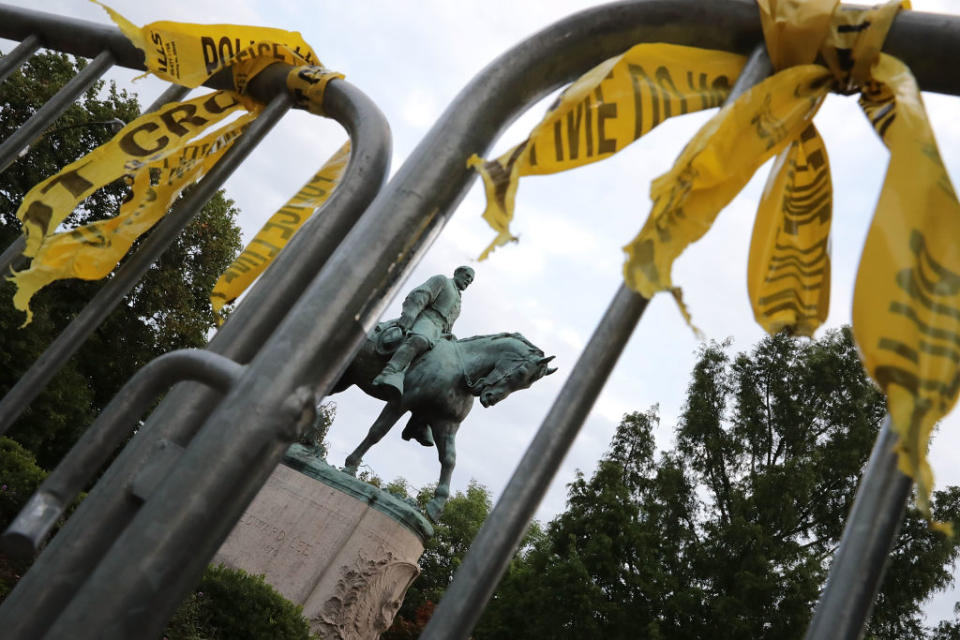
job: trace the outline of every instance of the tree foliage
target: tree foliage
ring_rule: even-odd
[[[383,640],[412,640],[418,637],[428,622],[434,609],[463,561],[469,548],[492,508],[491,496],[488,489],[474,480],[470,480],[466,491],[458,491],[449,498],[439,521],[434,524],[435,535],[427,544],[418,563],[422,572],[408,590],[401,607],[391,627],[382,636]],[[409,485],[402,477],[386,485],[383,489],[402,498],[409,498]],[[422,511],[433,496],[435,486],[429,485],[417,491],[415,499]],[[542,534],[538,523],[534,522],[521,542],[521,548],[525,550]]]
[[[36,454],[40,466],[53,467],[104,405],[136,370],[157,356],[174,349],[203,346],[214,321],[208,297],[219,274],[229,265],[241,246],[236,209],[221,191],[208,203],[123,302],[109,316],[61,370],[10,431],[10,435]],[[128,123],[140,113],[136,97],[98,81],[30,146],[30,151],[0,174],[0,240],[5,248],[21,233],[15,210],[31,187],[109,139],[113,131],[100,123],[116,118]],[[67,280],[54,283],[37,294],[31,305],[35,315],[32,324],[20,329],[25,315],[12,307],[13,285],[5,280],[0,285],[0,328],[5,338],[0,344],[0,394],[5,394],[95,293],[103,283]],[[85,64],[58,53],[37,54],[0,86],[0,138],[8,136]],[[66,219],[67,228],[116,215],[127,190],[120,180],[94,193]]]
[[[694,370],[672,448],[657,454],[653,435],[658,423],[657,409],[625,416],[597,470],[589,479],[580,474],[569,487],[568,509],[549,524],[544,535],[516,560],[475,631],[476,638],[800,638],[806,627],[846,520],[858,481],[885,412],[883,398],[864,375],[849,332],[841,330],[812,343],[780,336],[764,339],[750,352],[729,358],[725,344],[704,346]],[[957,555],[957,543],[934,533],[912,507],[898,537],[866,637],[881,639],[926,637],[920,606],[926,598],[952,583],[950,568]],[[939,519],[956,520],[960,514],[960,490],[952,487],[936,493],[934,511]],[[950,637],[947,622],[936,637]]]

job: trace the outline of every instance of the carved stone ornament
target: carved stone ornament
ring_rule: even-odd
[[[371,640],[379,637],[391,624],[402,603],[406,591],[420,572],[418,566],[408,562],[395,560],[393,554],[381,549],[377,559],[369,559],[360,554],[352,566],[346,565],[341,567],[341,575],[337,582],[335,593],[323,605],[318,613],[311,621],[311,627],[324,639],[353,640]]]

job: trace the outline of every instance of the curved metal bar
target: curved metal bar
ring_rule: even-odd
[[[649,301],[645,298],[621,285],[530,445],[515,470],[506,488],[472,543],[464,560],[421,636],[421,640],[467,638],[500,580],[535,511],[604,385]]]
[[[145,365],[122,387],[96,420],[83,434],[67,455],[44,481],[0,539],[5,550],[19,558],[32,558],[68,506],[127,437],[132,434],[136,419],[146,411],[157,396],[177,382],[184,380],[195,380],[224,394],[243,371],[242,366],[225,357],[199,349],[185,349],[164,354]]]
[[[859,487],[839,545],[830,568],[828,578],[805,636],[805,640],[855,640],[861,637],[863,627],[870,614],[888,562],[890,550],[900,528],[913,481],[898,469],[898,457],[894,449],[898,436],[892,431],[890,418],[888,414],[881,428]]]
[[[233,172],[290,108],[292,100],[288,94],[284,93],[277,96],[192,191],[177,204],[157,225],[150,235],[130,257],[111,279],[104,284],[93,298],[47,348],[29,369],[0,401],[0,435],[6,431],[35,397],[39,394],[68,358],[76,352],[87,338],[133,287]]]
[[[897,16],[884,42],[884,51],[899,58],[909,66],[923,90],[960,95],[960,78],[954,71],[955,61],[960,59],[960,17],[902,10]],[[22,40],[36,33],[45,46],[76,55],[93,58],[101,51],[111,51],[118,65],[133,69],[144,70],[143,55],[117,29],[107,25],[23,8],[0,5],[0,38]],[[653,19],[648,24],[663,34],[659,41],[746,53],[757,43],[761,42],[759,17],[754,2],[741,0],[713,1],[704,13],[708,15],[733,14],[732,18],[721,17],[699,41],[683,33],[692,25],[701,28],[711,25],[695,24],[698,18],[687,15],[687,10],[696,8],[697,3],[686,0],[635,0],[619,4],[626,9],[640,5],[661,5],[649,13]],[[204,86],[221,89],[232,88],[230,74],[215,75]],[[739,38],[747,31],[753,31],[755,36],[744,41]],[[591,10],[614,10],[617,5],[608,5]],[[633,42],[655,41],[643,37]]]
[[[392,146],[389,126],[381,111],[360,91],[343,80],[332,80],[326,88],[324,106],[327,115],[341,123],[349,133],[352,146],[351,157],[341,182],[325,203],[303,226],[250,290],[206,348],[242,363],[249,362],[263,343],[275,329],[373,199],[385,181],[388,172]],[[212,412],[218,399],[210,389],[184,384],[175,388],[150,417],[150,422],[162,422],[165,436],[177,442],[187,443],[207,416]],[[281,65],[274,65],[285,79],[286,71]]]
[[[98,80],[114,63],[114,59],[110,51],[101,51],[93,61],[74,77],[10,136],[0,143],[0,171],[4,170],[17,159],[19,153],[36,137],[42,133],[43,129],[55,121],[78,97]]]
[[[11,266],[21,255],[26,245],[26,238],[21,233],[14,241],[10,243],[0,256],[0,277],[6,277]]]
[[[29,58],[40,46],[40,40],[36,35],[30,34],[20,42],[20,44],[12,51],[0,59],[0,82],[3,82],[6,78]]]
[[[494,508],[475,537],[464,560],[421,636],[422,640],[464,638],[468,637],[507,567],[550,483],[582,426],[648,303],[648,299],[621,285],[524,455]],[[765,46],[761,45],[754,50],[732,88],[727,101],[734,100],[750,88],[768,77],[773,71]]]
[[[15,40],[23,40],[30,35],[38,36],[44,47],[88,58],[93,58],[103,51],[110,51],[118,65],[130,68],[144,70],[143,55],[114,25],[75,19],[58,14],[54,14],[6,5],[0,5],[0,38]]]
[[[207,348],[241,363],[250,360],[267,335],[272,332],[376,194],[385,179],[389,168],[391,141],[387,120],[371,100],[347,81],[333,80],[327,86],[324,103],[325,113],[342,124],[351,136],[352,154],[341,183],[327,201],[301,229],[252,288]],[[153,455],[152,442],[137,438],[127,446],[59,534],[51,542],[0,608],[0,625],[11,638],[39,638],[140,507],[118,488],[126,486]],[[221,397],[217,392],[185,382],[176,386],[149,417],[143,430],[150,429],[154,436],[186,445]],[[287,73],[276,65],[275,75],[264,73],[262,86],[251,86],[251,92],[274,90],[269,86]]]

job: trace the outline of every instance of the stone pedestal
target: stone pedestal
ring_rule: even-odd
[[[366,640],[377,638],[391,623],[408,588],[420,571],[416,563],[433,531],[431,525],[416,508],[372,486],[351,477],[312,457],[304,447],[294,445],[212,560],[254,574],[260,574],[286,598],[302,606],[313,630],[325,639]]]

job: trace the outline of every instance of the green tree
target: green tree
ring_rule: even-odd
[[[336,404],[332,401],[320,403],[316,406],[316,416],[312,424],[301,435],[298,442],[309,449],[322,460],[326,460],[329,448],[329,444],[326,437],[336,415]]]
[[[811,342],[775,336],[731,360],[724,345],[705,345],[696,364],[672,449],[655,455],[653,432],[658,420],[656,410],[626,415],[592,477],[578,476],[570,486],[567,510],[550,523],[545,535],[517,559],[476,630],[476,638],[800,638],[804,632],[851,505],[857,483],[886,410],[882,396],[865,377],[848,330]],[[881,639],[926,637],[920,607],[923,600],[952,583],[950,568],[957,556],[957,543],[932,532],[918,512],[910,508],[895,546],[866,637]],[[960,490],[952,487],[936,493],[934,511],[938,519],[957,520],[960,515]],[[950,632],[944,623],[939,638]]]
[[[221,191],[211,200],[137,286],[66,364],[10,431],[9,435],[34,452],[41,467],[51,469],[105,404],[137,369],[157,356],[177,348],[203,346],[215,321],[207,298],[219,274],[229,265],[241,246],[236,209]],[[136,97],[99,81],[33,144],[29,152],[0,174],[0,243],[5,247],[21,233],[15,213],[28,189],[110,138],[113,130],[99,124],[116,118],[129,123],[140,111]],[[13,286],[4,280],[0,285],[0,329],[5,337],[0,344],[0,393],[4,395],[93,295],[103,283],[67,280],[54,283],[37,294],[31,305],[35,315],[32,324],[20,329],[25,316],[12,307]],[[36,55],[0,86],[0,138],[7,137],[86,63],[55,52]],[[127,191],[120,180],[96,192],[69,216],[65,224],[70,227],[115,215]]]
[[[402,609],[403,613],[411,613],[422,604],[428,601],[437,603],[463,559],[473,539],[492,508],[489,490],[472,479],[465,492],[459,491],[449,498],[439,522],[434,525],[435,536],[425,545],[425,550],[419,561],[421,574],[409,590]],[[419,491],[417,499],[422,509],[431,498],[435,487],[429,485]]]
[[[489,490],[472,479],[466,490],[457,492],[449,498],[439,522],[434,525],[435,535],[425,546],[425,550],[418,563],[421,569],[421,574],[410,587],[392,626],[383,634],[383,640],[404,640],[417,638],[432,614],[434,606],[441,598],[463,560],[477,533],[491,510],[492,505]],[[410,486],[401,477],[388,485],[384,489],[401,497],[407,497],[406,491]],[[422,510],[433,495],[434,486],[428,485],[417,493],[416,499]],[[538,525],[535,521],[523,542],[524,549],[541,533]]]

